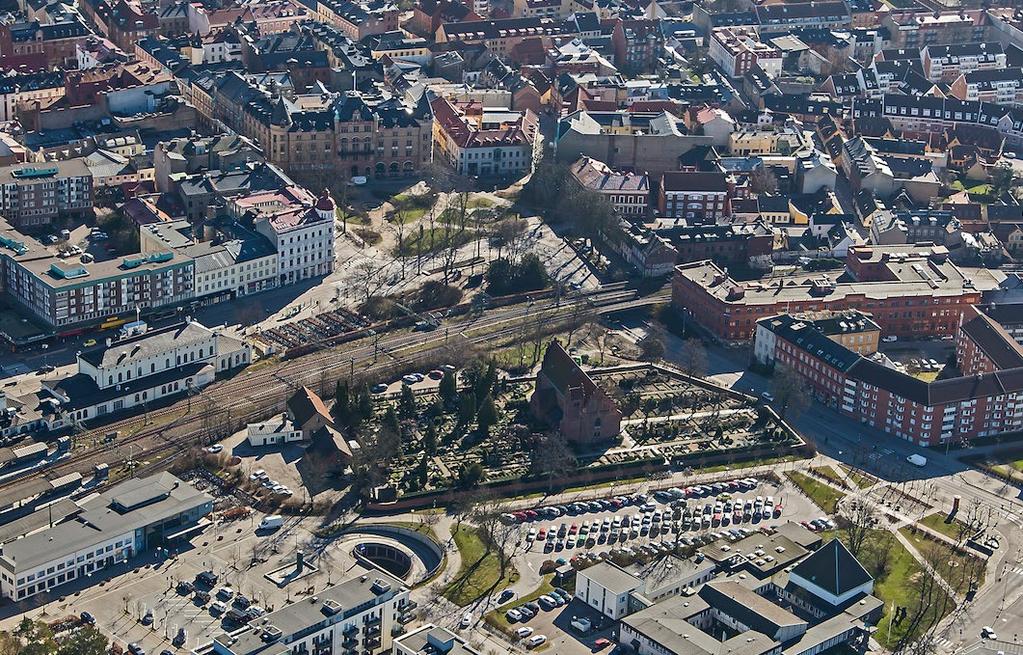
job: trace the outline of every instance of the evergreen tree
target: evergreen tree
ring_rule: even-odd
[[[357,422],[365,421],[373,416],[373,403],[368,384],[364,383],[360,388],[358,393],[357,408]]]
[[[424,454],[417,467],[417,475],[419,482],[420,488],[424,488],[428,480],[429,460],[429,456]]]
[[[491,427],[496,424],[498,417],[498,413],[496,405],[492,397],[488,394],[481,401],[477,415],[477,427],[481,433],[488,434]]]
[[[470,390],[459,394],[460,401],[459,412],[459,422],[463,425],[467,425],[475,416],[477,412],[477,408],[475,396]]]
[[[388,405],[382,420],[381,423],[381,427],[399,436],[401,430],[399,417],[393,405]]]
[[[475,462],[471,464],[465,465],[459,470],[458,479],[459,485],[464,489],[468,489],[476,486],[482,481],[484,474],[483,468],[479,462]]]
[[[438,391],[440,396],[444,403],[450,405],[455,399],[457,395],[457,387],[456,372],[446,371],[440,382]]]
[[[350,421],[352,405],[351,392],[348,383],[340,380],[337,383],[335,391],[335,400],[334,413],[341,422],[346,424]]]
[[[423,448],[426,455],[431,456],[436,454],[438,443],[437,429],[434,423],[430,421],[423,436]]]
[[[414,394],[410,386],[403,383],[401,389],[398,405],[398,414],[405,419],[411,419],[416,417],[417,413],[417,406]]]

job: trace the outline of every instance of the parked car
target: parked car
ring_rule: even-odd
[[[516,609],[511,609],[506,612],[506,618],[510,623],[514,623],[519,621],[523,619],[523,615]]]
[[[223,446],[220,444],[215,444],[210,446],[209,446],[204,449],[207,453],[215,454],[219,453],[223,451]]]
[[[520,638],[525,638],[530,636],[535,630],[531,627],[527,626],[523,626],[516,629],[516,635]]]
[[[543,644],[547,642],[547,637],[544,635],[532,635],[525,640],[525,643],[528,648],[534,648],[538,647]]]
[[[84,623],[91,625],[95,625],[96,621],[95,617],[88,611],[83,611],[80,615],[80,620]]]
[[[210,605],[209,610],[210,614],[215,615],[222,615],[227,612],[228,609],[226,603],[219,601],[215,601]]]
[[[127,648],[129,652],[133,655],[145,655],[145,650],[137,643],[133,642],[129,643]]]

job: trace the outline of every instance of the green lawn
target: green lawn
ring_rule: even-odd
[[[392,212],[388,213],[387,218],[388,222],[406,224],[417,221],[425,216],[428,212],[428,208],[410,207],[407,208],[397,209]]]
[[[552,580],[554,574],[549,574],[544,576],[543,581],[539,587],[527,596],[516,598],[488,613],[485,617],[485,621],[493,627],[508,635],[512,635],[514,628],[508,621],[505,614],[508,609],[535,600],[541,596],[548,593],[553,589]]]
[[[889,649],[895,647],[910,629],[909,620],[905,619],[890,625],[893,606],[909,608],[910,617],[914,613],[913,608],[919,606],[918,581],[926,574],[912,555],[891,533],[884,530],[873,530],[858,556],[859,561],[875,579],[874,595],[884,602],[884,614],[879,622],[874,636],[881,644]],[[913,637],[919,636],[940,620],[954,608],[954,601],[938,588],[923,618],[912,632]],[[830,533],[845,541],[844,535]]]
[[[477,600],[486,594],[500,591],[518,579],[518,572],[509,564],[505,577],[501,579],[498,557],[488,549],[477,529],[463,525],[455,529],[453,536],[461,557],[461,565],[455,577],[442,594],[449,600],[459,606],[465,606]]]
[[[865,489],[876,483],[876,479],[849,466],[845,465],[840,465],[845,472],[849,479],[861,489]]]
[[[833,514],[839,501],[845,497],[844,493],[835,489],[827,484],[798,471],[785,472],[785,475],[814,502],[828,514]]]
[[[985,573],[985,564],[983,560],[964,551],[959,551],[927,534],[922,531],[914,530],[911,525],[900,528],[900,533],[908,539],[919,552],[928,549],[937,549],[941,556],[937,558],[938,563],[934,567],[942,578],[954,589],[960,593],[965,594],[974,583],[978,587],[983,584]]]
[[[453,229],[449,230],[442,228],[424,229],[421,233],[413,229],[410,234],[406,235],[400,248],[396,246],[394,250],[395,255],[404,257],[432,254],[443,250],[450,245],[457,247],[470,243],[474,238],[474,233],[468,230],[460,232]]]
[[[483,196],[477,196],[470,199],[468,203],[468,207],[473,208],[488,208],[493,207],[495,203],[490,198]]]
[[[954,541],[958,541],[965,530],[965,525],[961,522],[954,519],[947,521],[948,514],[941,512],[937,512],[923,518],[918,522],[929,528],[948,537]]]
[[[786,455],[777,457],[737,462],[726,464],[715,465],[707,467],[694,467],[694,472],[703,473],[709,473],[739,470],[759,466],[766,466],[793,462],[802,460],[806,458],[793,455]]]
[[[830,481],[837,486],[844,488],[847,483],[835,469],[831,466],[819,466],[811,469],[815,474]]]

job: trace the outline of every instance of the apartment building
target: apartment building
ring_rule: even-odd
[[[277,255],[277,274],[280,285],[289,284],[313,277],[324,276],[334,271],[334,243],[336,208],[333,200],[325,190],[313,206],[290,206],[274,211],[259,213],[254,219],[255,230],[272,244]]]
[[[369,36],[398,30],[399,8],[387,0],[370,0],[362,2],[356,2],[349,0],[326,0],[317,3],[317,15],[320,20],[337,28],[354,41],[360,41]]]
[[[84,501],[60,522],[0,546],[0,593],[10,601],[20,601],[40,593],[59,589],[62,585],[85,578],[100,580],[104,569],[127,562],[158,544],[163,544],[201,528],[199,520],[213,511],[213,498],[168,473],[160,473],[152,476],[128,480]],[[44,516],[41,525],[48,524]]]
[[[170,249],[193,261],[194,281],[194,297],[205,302],[228,300],[278,287],[278,255],[273,246],[266,237],[236,224],[212,225],[195,228],[186,219],[142,225],[139,230],[142,253],[157,252]],[[205,230],[215,234],[200,234]]]
[[[828,311],[794,315],[788,314],[758,321],[754,341],[753,359],[762,367],[771,368],[775,367],[776,339],[776,331],[781,323],[789,322],[796,333],[802,330],[812,330],[826,337],[853,352],[867,356],[877,352],[881,331],[879,326],[865,313],[854,309],[834,312]]]
[[[0,55],[12,56],[22,61],[26,60],[37,61],[42,69],[68,65],[77,61],[77,50],[88,40],[94,38],[91,31],[77,12],[70,10],[59,13],[47,22],[33,20],[0,26]]]
[[[951,96],[960,100],[1015,106],[1023,104],[1023,68],[1017,67],[1004,68],[978,71],[963,74],[953,81],[949,88],[949,92]]]
[[[19,106],[27,106],[31,103],[37,101],[44,106],[64,96],[65,90],[64,72],[59,70],[28,73],[13,73],[0,77],[0,122],[6,122],[16,119]]]
[[[881,27],[887,29],[889,34],[889,47],[904,49],[919,49],[929,45],[941,45],[975,43],[985,42],[986,22],[984,10],[966,10],[964,11],[932,12],[926,11],[890,11],[881,17]]]
[[[949,45],[927,45],[921,50],[920,57],[925,77],[932,82],[951,82],[963,74],[980,71],[999,70],[1006,68],[1006,57],[1001,44],[996,43],[968,43]]]
[[[33,164],[22,164],[0,167],[0,212],[16,227],[23,230],[30,230],[50,224],[56,217],[79,218],[93,211],[93,175],[82,158],[64,160]]]
[[[881,361],[855,353],[814,330],[805,328],[797,319],[783,316],[759,322],[774,333],[775,361],[803,379],[817,400],[853,419],[897,437],[925,447],[1018,431],[1023,425],[1023,350],[1005,330],[992,321],[971,317],[957,335],[957,355],[969,358],[958,362],[961,371],[974,373],[927,382],[887,366]]]
[[[357,565],[348,571],[349,576],[341,582],[317,592],[315,596],[293,602],[261,617],[258,629],[248,625],[214,637],[211,652],[215,655],[255,655],[266,652],[268,648],[297,653],[362,653],[373,655],[391,651],[393,640],[413,618],[411,612],[416,606],[409,598],[409,589],[398,579],[378,569]]]
[[[193,261],[168,251],[134,255],[105,261],[84,261],[78,256],[62,255],[14,229],[5,221],[0,221],[0,265],[4,290],[9,297],[58,333],[75,330],[90,324],[99,324],[106,318],[135,314],[136,310],[146,312],[152,309],[189,300],[193,294]]]
[[[644,216],[648,211],[650,196],[649,179],[647,174],[615,171],[600,161],[584,156],[571,165],[569,171],[572,177],[580,187],[603,196],[618,213],[626,217]]]
[[[754,11],[760,34],[787,32],[796,28],[847,28],[853,23],[849,10],[844,2],[836,0],[770,4],[766,3],[755,6]]]
[[[671,171],[663,174],[661,180],[658,207],[661,216],[667,217],[691,219],[691,222],[713,224],[719,219],[731,215],[731,189],[726,173]]]
[[[477,102],[455,103],[443,97],[437,97],[431,104],[434,116],[434,142],[437,158],[460,175],[481,176],[517,176],[532,172],[542,153],[542,138],[539,118],[530,108],[520,111],[492,110]]]
[[[782,52],[768,43],[761,42],[757,31],[751,27],[720,27],[712,30],[710,38],[708,53],[711,59],[715,61],[729,77],[734,79],[741,78],[753,68],[758,66],[770,78],[774,78],[781,74],[782,60]]]
[[[724,269],[709,261],[677,265],[673,281],[672,303],[675,309],[701,325],[717,338],[726,342],[747,342],[753,338],[758,320],[787,312],[800,313],[825,310],[838,311],[857,309],[869,313],[884,333],[904,337],[927,335],[955,335],[959,320],[966,307],[982,300],[981,284],[994,283],[989,275],[967,277],[960,272],[949,279],[920,279],[908,266],[903,279],[875,282],[839,282],[825,274],[808,274],[767,281],[739,282],[731,278]]]

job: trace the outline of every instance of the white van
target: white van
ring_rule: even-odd
[[[283,517],[280,515],[268,515],[263,518],[257,528],[257,530],[274,530],[281,527],[283,524]]]

